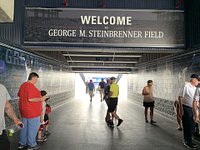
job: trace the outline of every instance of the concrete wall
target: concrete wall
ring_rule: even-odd
[[[141,94],[143,87],[147,84],[147,80],[151,80],[150,79],[154,81],[154,93],[156,104],[156,110],[158,111],[169,118],[174,119],[175,119],[175,113],[173,108],[173,104],[175,100],[178,96],[179,90],[184,84],[184,83],[190,79],[190,74],[195,73],[200,73],[200,50],[195,50],[197,51],[190,51],[176,55],[172,56],[149,63],[144,64],[139,66],[139,70],[133,74],[129,75],[128,76],[128,98],[142,105],[143,100],[143,96]]]
[[[68,101],[74,96],[74,74],[69,72],[65,64],[61,64],[63,63],[53,60],[47,59],[43,57],[29,53],[23,50],[12,47],[7,46],[0,43],[0,83],[6,86],[11,96],[12,100],[10,101],[19,117],[18,102],[18,98],[17,94],[20,86],[24,81],[26,81],[28,76],[30,72],[36,72],[40,75],[39,80],[36,86],[41,90],[46,90],[51,99],[47,102],[53,107],[59,105]],[[13,125],[8,117],[6,117],[6,122],[7,126]]]

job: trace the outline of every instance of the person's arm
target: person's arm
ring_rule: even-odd
[[[149,92],[146,87],[144,87],[142,93],[142,95],[149,95]]]
[[[199,121],[199,117],[198,106],[198,102],[195,98],[193,101],[193,106],[194,116],[194,120],[197,124]]]
[[[44,97],[36,98],[28,99],[29,102],[37,102],[46,100],[47,97],[46,96],[42,96]]]
[[[110,85],[109,96],[110,98],[113,94],[113,92],[112,85]]]
[[[178,102],[180,107],[179,108],[180,115],[182,118],[183,114],[183,97],[182,96],[178,96]]]
[[[13,120],[16,125],[22,124],[22,123],[17,117],[13,109],[13,108],[8,100],[6,100],[5,109],[6,114]]]
[[[99,82],[98,88],[99,92],[101,88],[101,82]]]
[[[93,92],[95,92],[95,87],[93,83]]]
[[[40,122],[43,123],[44,119],[44,117],[46,109],[46,103],[44,102],[42,102],[42,112],[40,118]]]
[[[185,93],[186,89],[187,91],[187,87],[185,84],[184,87],[179,89],[179,93],[177,94],[179,94],[178,98],[178,102],[180,106],[179,109],[180,115],[182,119],[182,117],[184,112],[183,111],[183,101]]]
[[[197,124],[199,121],[199,113],[198,109],[199,105],[199,98],[200,98],[199,94],[200,96],[199,89],[198,87],[195,92],[193,103],[193,107],[192,105],[193,109],[194,115],[194,120]]]
[[[113,91],[110,91],[109,94],[109,96],[112,96],[113,95]]]

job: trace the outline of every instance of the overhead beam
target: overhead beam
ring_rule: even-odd
[[[82,47],[78,48],[76,47],[72,47],[56,46],[58,47],[52,46],[25,46],[23,47],[34,51],[55,51],[72,52],[94,52],[111,53],[113,52],[118,53],[175,53],[183,51],[185,49],[161,48],[105,48],[87,47]]]
[[[109,64],[107,63],[114,64],[134,64],[139,62],[137,61],[92,61],[78,60],[69,60],[66,62],[71,63],[98,63]]]
[[[93,54],[95,55],[87,54],[63,54],[63,56],[72,57],[113,57],[113,55],[99,55]],[[115,57],[119,57],[132,58],[139,58],[143,56],[141,55],[115,55]]]
[[[68,67],[75,68],[115,68],[124,69],[128,68],[129,70],[129,68],[134,69],[138,68],[136,67],[122,66],[77,66],[71,65]]]
[[[75,73],[95,73],[102,74],[100,73],[105,74],[105,73],[108,74],[129,74],[133,72],[130,71],[107,71],[101,70],[103,71],[98,71],[92,70],[94,71],[89,70],[91,71],[87,70],[81,70],[83,71],[78,70],[80,71],[72,71]]]

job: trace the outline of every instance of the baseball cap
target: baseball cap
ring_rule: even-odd
[[[195,78],[200,81],[200,78],[198,74],[193,74],[192,73],[191,78]]]
[[[110,80],[115,80],[116,78],[115,77],[111,77]]]
[[[147,83],[152,83],[153,81],[152,80],[148,80]]]

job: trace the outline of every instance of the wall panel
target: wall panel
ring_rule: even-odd
[[[1,42],[0,47],[0,83],[6,86],[12,98],[11,102],[15,110],[18,114],[18,98],[17,94],[20,86],[24,81],[26,81],[28,76],[30,72],[36,72],[40,75],[39,80],[36,86],[41,90],[46,90],[48,94],[51,98],[50,98],[49,102],[53,107],[59,104],[70,100],[74,95],[74,73],[69,73],[67,65],[54,60],[47,59],[43,57],[26,52],[20,49],[18,49],[4,45]],[[11,125],[12,123],[7,117],[7,125]]]
[[[182,88],[185,82],[189,81],[191,73],[196,73],[200,74],[200,50],[195,50],[197,51],[183,53],[168,57],[164,59],[160,59],[160,60],[148,63],[138,66],[139,68],[138,72],[134,74],[128,76],[128,95],[129,99],[131,99],[142,104],[143,98],[141,94],[143,87],[147,84],[147,80],[153,80],[154,82],[154,94],[156,102],[156,109],[161,113],[171,118],[174,118],[175,114],[173,107],[173,102],[177,99],[180,88]]]

